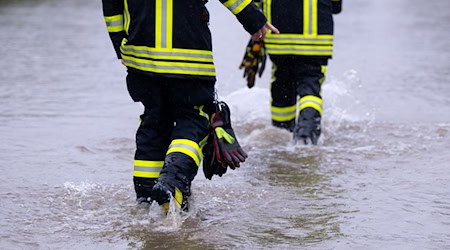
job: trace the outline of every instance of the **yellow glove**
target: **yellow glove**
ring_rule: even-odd
[[[243,77],[247,79],[247,87],[252,88],[255,84],[255,79],[257,72],[259,77],[261,77],[265,68],[265,65],[267,57],[265,49],[264,41],[258,41],[250,40],[246,48],[246,52],[245,53],[239,69],[244,69]]]

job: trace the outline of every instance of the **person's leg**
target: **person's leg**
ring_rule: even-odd
[[[165,103],[166,93],[164,86],[164,79],[151,77],[146,75],[130,72],[127,77],[127,84],[130,95],[134,101],[143,103],[144,107],[144,112],[140,117],[140,124],[136,134],[136,149],[134,161],[134,165],[133,180],[138,202],[150,202],[150,193],[159,176],[163,166],[166,152],[170,142],[170,136],[173,125],[169,118],[167,107]]]
[[[157,183],[152,190],[152,198],[156,200],[161,205],[169,201],[171,194],[183,210],[187,209],[187,198],[191,193],[190,191],[191,183],[196,175],[202,159],[202,148],[206,142],[208,136],[209,118],[204,109],[214,101],[214,81],[186,80],[174,80],[169,83],[170,86],[171,114],[176,124],[172,132],[171,141],[166,154],[164,166]]]
[[[323,102],[321,96],[321,86],[325,78],[326,60],[314,59],[302,59],[297,65],[296,75],[297,83],[297,92],[300,97],[299,104],[299,114],[297,123],[294,132],[294,140],[296,141],[300,140],[306,144],[312,143],[313,144],[317,144],[321,131],[321,118],[323,110]]]
[[[294,80],[293,82],[292,64],[289,62],[293,59],[282,59],[272,58],[272,80],[270,88],[271,92],[271,106],[272,122],[273,126],[286,129],[292,132],[295,126],[296,110],[296,88]]]

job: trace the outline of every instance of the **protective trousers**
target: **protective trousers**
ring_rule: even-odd
[[[165,181],[178,188],[185,194],[190,195],[190,185],[196,174],[202,158],[202,148],[208,136],[209,117],[203,110],[204,106],[212,103],[214,99],[214,81],[206,80],[183,79],[151,76],[129,70],[127,77],[127,86],[130,95],[135,102],[141,102],[144,106],[144,112],[140,117],[140,124],[136,134],[136,148],[134,164],[134,183],[138,200],[142,198],[146,199],[150,196],[150,192],[160,174],[166,172],[166,177]]]
[[[326,67],[328,59],[323,58],[292,56],[271,56],[272,66],[271,99],[272,98],[271,104],[272,124],[277,127],[285,128],[292,132],[295,126],[296,114],[307,108],[312,108],[322,115],[321,85],[325,79],[326,71]]]

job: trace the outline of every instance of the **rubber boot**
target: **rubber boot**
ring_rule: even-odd
[[[156,179],[154,178],[133,177],[134,186],[137,198],[136,197],[136,201],[139,203],[151,203],[151,199],[150,194],[152,189],[156,183]]]
[[[172,153],[167,155],[163,168],[158,179],[151,192],[151,198],[159,203],[159,205],[166,206],[170,201],[171,196],[173,197],[179,207],[184,211],[188,211],[188,198],[191,194],[190,189],[191,183],[197,173],[198,168],[192,158],[182,153]]]
[[[272,125],[278,128],[285,129],[289,131],[289,132],[293,132],[295,127],[295,120],[293,120],[285,122],[280,122],[272,120]]]
[[[293,136],[294,142],[296,143],[300,141],[306,145],[310,144],[317,145],[319,138],[321,134],[321,118],[320,113],[316,110],[312,108],[306,108],[301,111],[299,116],[298,121],[294,129]]]

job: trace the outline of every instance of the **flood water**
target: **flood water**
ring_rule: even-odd
[[[192,210],[186,215],[163,216],[158,207],[136,206],[132,180],[134,137],[143,107],[131,101],[125,86],[125,70],[116,59],[104,24],[100,1],[76,0],[0,0],[0,249],[325,249],[450,249],[450,34],[450,0],[386,0],[345,1],[343,13],[335,17],[335,56],[329,66],[329,75],[323,87],[324,102],[323,133],[320,145],[313,147],[293,145],[290,134],[270,126],[269,90],[270,63],[262,79],[257,79],[255,88],[248,90],[238,68],[248,37],[232,15],[216,1],[209,2],[218,80],[217,85],[219,97],[231,104],[233,124],[241,144],[249,154],[249,159],[241,168],[211,181],[205,179],[201,170],[193,183]]]

